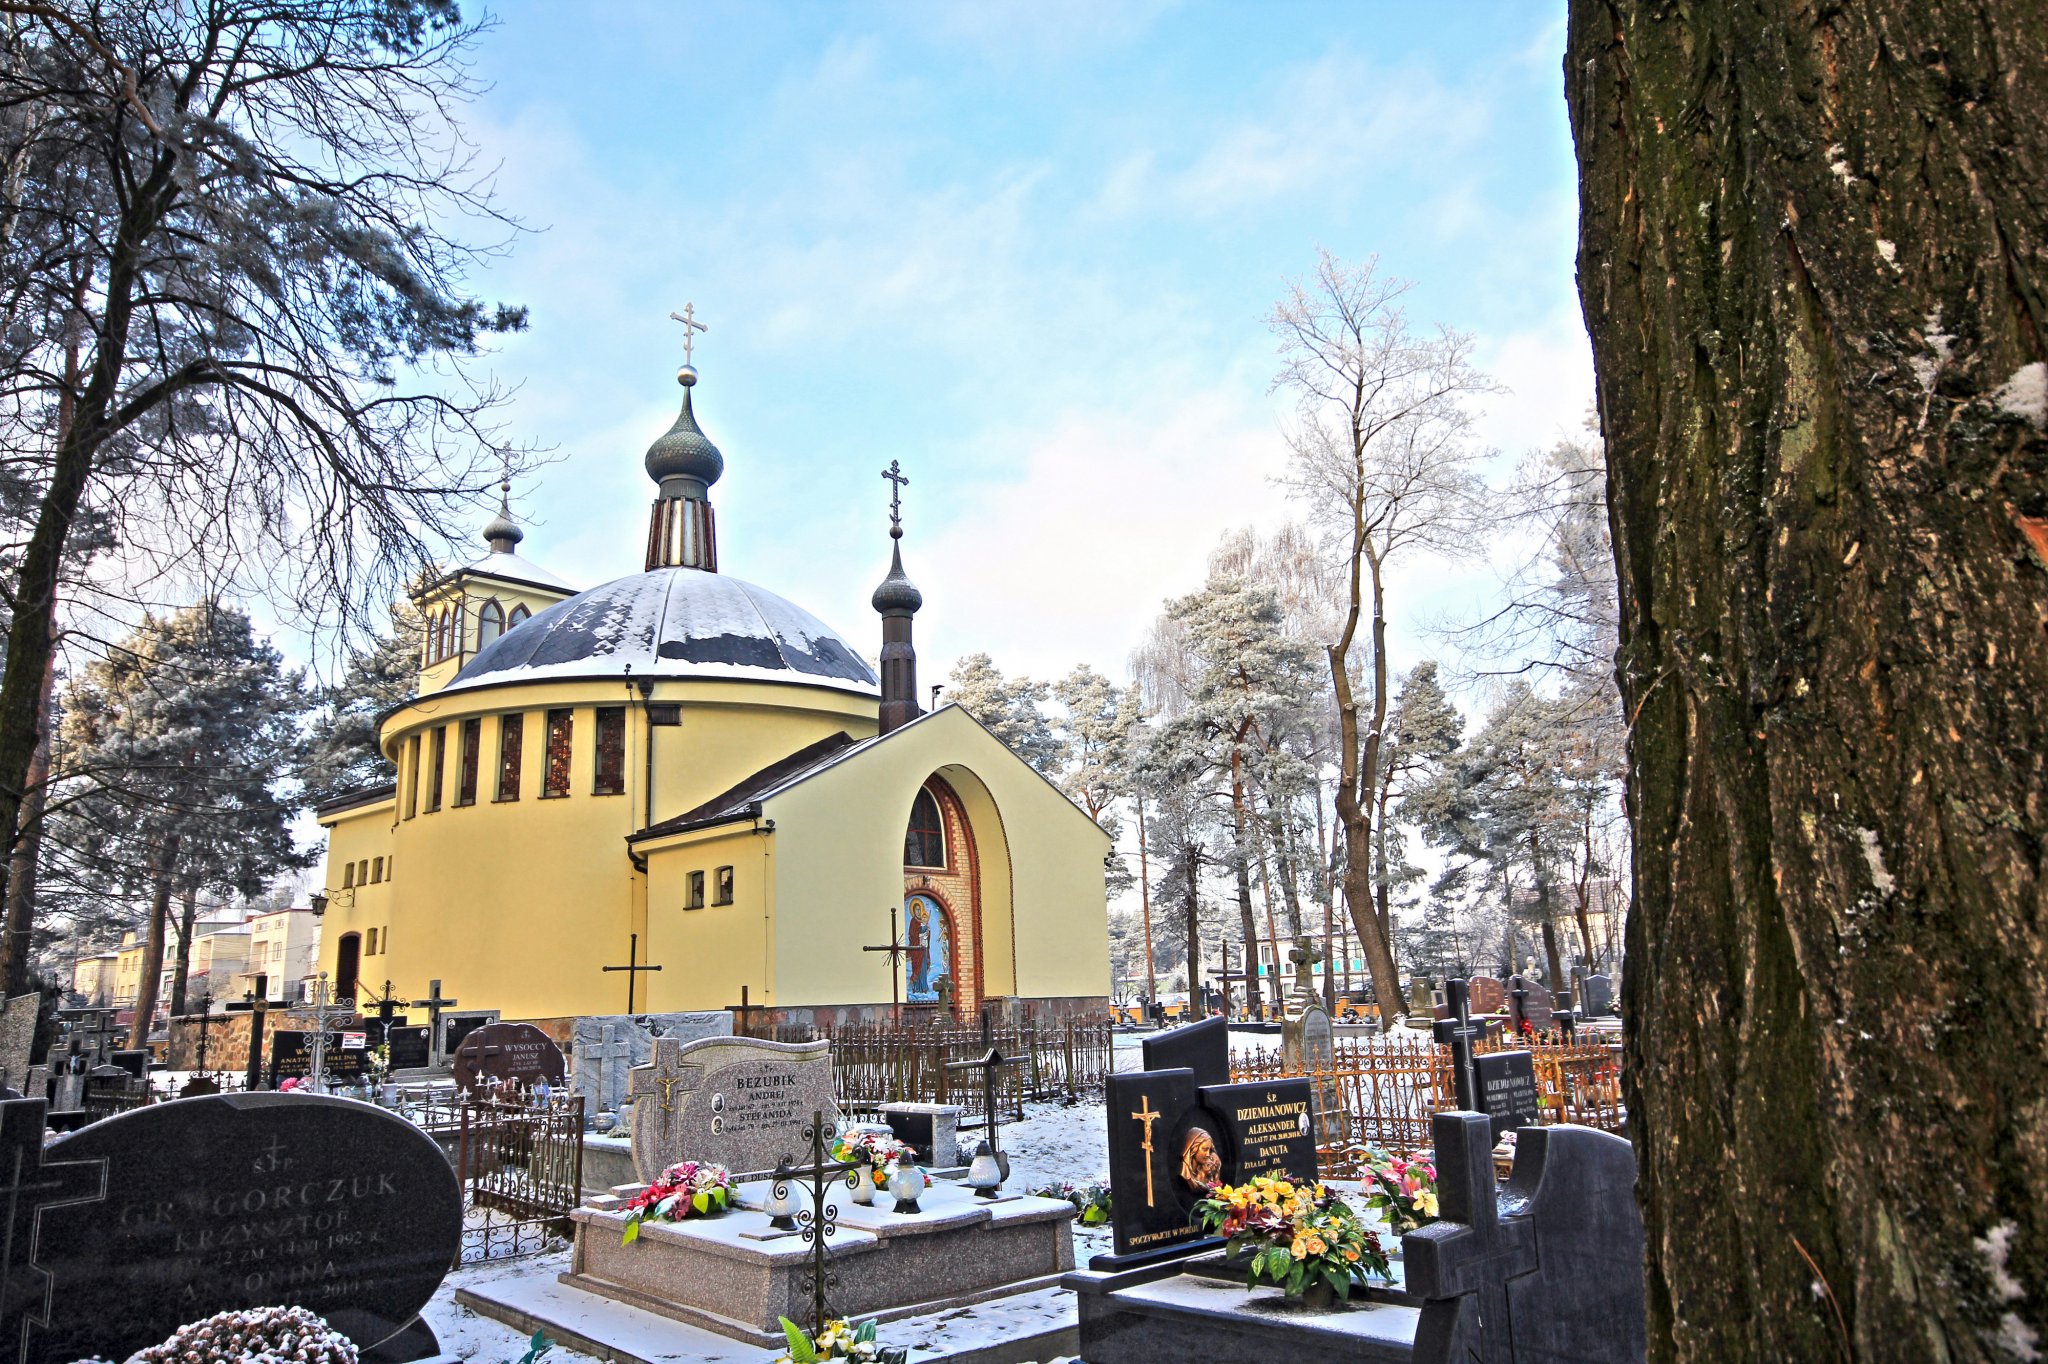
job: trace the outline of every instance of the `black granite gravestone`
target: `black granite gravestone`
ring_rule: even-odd
[[[267,1070],[267,1082],[273,1090],[285,1078],[310,1078],[312,1061],[311,1032],[281,1029],[270,1034],[270,1058]],[[327,1035],[323,1064],[324,1081],[328,1084],[359,1082],[368,1075],[367,1054],[363,1048],[343,1048],[341,1032],[332,1030]]]
[[[1141,1045],[1145,1071],[1161,1071],[1185,1068],[1192,1071],[1196,1085],[1221,1085],[1229,1082],[1228,1023],[1219,1017],[1177,1027],[1142,1040]]]
[[[497,1020],[495,1013],[465,1014],[448,1014],[440,1020],[442,1039],[440,1055],[451,1060],[463,1041],[470,1033]]]
[[[1311,1082],[1301,1079],[1230,1085],[1226,1023],[1220,1018],[1178,1028],[1143,1043],[1147,1071],[1108,1077],[1108,1139],[1114,1212],[1114,1259],[1208,1243],[1212,1239],[1192,1221],[1194,1205],[1217,1183],[1237,1183],[1263,1173],[1312,1182],[1316,1176],[1315,1141],[1311,1110]]]
[[[1584,977],[1579,1001],[1581,1019],[1611,1017],[1614,1007],[1612,979],[1603,974],[1594,974]]]
[[[1474,1059],[1479,1088],[1480,1108],[1492,1121],[1495,1140],[1503,1131],[1537,1126],[1540,1122],[1540,1106],[1532,1053],[1525,1051],[1490,1053]]]
[[[146,1050],[115,1050],[107,1053],[107,1063],[122,1068],[136,1078],[146,1078],[149,1055]]]
[[[327,1097],[254,1093],[187,1099],[118,1115],[51,1145],[33,1188],[43,1201],[39,1214],[17,1195],[0,1317],[0,1361],[57,1364],[92,1356],[118,1359],[165,1339],[179,1326],[230,1308],[294,1304],[315,1312],[366,1349],[415,1328],[414,1318],[448,1272],[461,1242],[462,1198],[453,1170],[431,1138],[401,1118],[369,1105]],[[23,1147],[31,1127],[40,1145],[41,1103],[0,1105],[0,1147]]]
[[[373,1022],[369,1026],[372,1030],[372,1042],[387,1041],[389,1046],[389,1065],[393,1071],[425,1068],[430,1065],[430,1030],[424,1026],[410,1026],[395,1024],[386,1031]]]
[[[917,1162],[927,1165],[937,1164],[936,1145],[936,1114],[929,1112],[906,1112],[886,1111],[883,1115],[893,1138],[912,1147]],[[948,1163],[952,1158],[952,1153],[948,1154]]]

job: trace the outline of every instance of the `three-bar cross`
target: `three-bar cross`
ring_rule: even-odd
[[[892,1018],[900,1023],[900,961],[918,944],[898,941],[898,907],[892,904],[890,908],[890,927],[889,942],[885,945],[863,946],[863,952],[887,952],[889,956],[892,997]]]
[[[900,472],[900,461],[892,459],[890,466],[880,476],[893,484],[891,496],[891,527],[900,531],[900,491],[911,480]]]
[[[635,1013],[635,984],[638,972],[657,972],[663,969],[658,965],[638,964],[637,959],[637,933],[629,935],[629,963],[622,966],[607,966],[600,968],[605,972],[626,972],[628,976],[628,1001],[627,1014]]]
[[[694,304],[687,301],[682,312],[671,312],[670,317],[685,326],[685,337],[686,364],[693,364],[693,355],[694,335],[698,332],[708,331],[708,327],[694,319]]]

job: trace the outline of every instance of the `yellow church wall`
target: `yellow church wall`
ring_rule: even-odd
[[[891,997],[888,957],[859,949],[886,940],[889,907],[904,900],[903,835],[916,792],[934,771],[946,777],[966,804],[977,842],[983,898],[984,961],[989,989],[1036,997],[1103,996],[1109,994],[1108,941],[1102,861],[1110,840],[1093,822],[1001,745],[965,712],[950,705],[889,736],[886,740],[762,802],[765,816],[776,820],[776,874],[772,912],[778,941],[805,945],[778,953],[773,1003],[788,1006],[823,1003],[887,1003]],[[1015,948],[1007,961],[1001,943],[1006,926]]]
[[[731,926],[742,917],[725,909],[689,912],[708,926],[678,933],[664,907],[681,901],[635,870],[624,838],[645,824],[645,712],[620,680],[489,686],[422,697],[387,718],[381,742],[399,766],[398,793],[373,816],[350,810],[332,819],[326,884],[339,887],[345,860],[394,857],[399,880],[361,892],[347,909],[332,901],[319,964],[333,973],[342,934],[376,927],[392,948],[362,959],[361,978],[379,990],[388,975],[401,994],[418,998],[433,977],[465,1007],[498,1008],[508,1020],[618,1011],[624,1004],[623,979],[600,968],[626,962],[631,932],[642,933],[641,962],[672,949],[716,966],[685,972],[679,962],[643,979],[691,1001],[659,1007],[715,1007],[736,1001],[742,980],[759,988],[765,896],[762,851],[738,860],[737,893],[756,896],[751,931]],[[653,700],[681,703],[682,725],[655,728],[655,821],[692,808],[790,752],[837,732],[873,733],[875,699],[823,688],[673,679],[658,683]],[[624,795],[592,795],[596,766],[595,711],[599,705],[626,705]],[[541,799],[547,709],[573,710],[569,796]],[[523,714],[519,800],[496,802],[501,717],[510,710]],[[461,723],[474,715],[481,720],[476,803],[457,807]],[[425,789],[434,730],[446,727],[441,809],[428,813]],[[411,758],[413,737],[421,739],[417,771]]]
[[[533,615],[566,598],[570,593],[530,586],[479,574],[457,573],[443,580],[416,599],[416,605],[430,624],[427,641],[423,647],[418,689],[422,696],[443,689],[478,650],[480,615],[486,602],[495,600],[507,615],[517,606],[523,605]],[[444,658],[433,658],[434,638],[431,625],[438,613],[452,609],[461,612],[455,650]]]
[[[760,1003],[776,947],[773,924],[768,911],[774,878],[775,834],[758,832],[751,821],[701,831],[669,840],[648,855],[647,889],[649,961],[663,966],[661,973],[642,978],[643,998],[652,1001],[647,1007],[668,1011],[716,1009],[739,1003],[742,983],[750,988],[750,1003]],[[721,865],[734,868],[733,904],[717,904],[716,873]],[[705,875],[705,905],[689,908],[689,876],[694,871]]]

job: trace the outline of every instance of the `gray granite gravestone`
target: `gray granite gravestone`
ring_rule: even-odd
[[[705,1038],[732,1036],[732,1014],[726,1010],[581,1017],[574,1021],[571,1044],[572,1085],[585,1099],[585,1114],[593,1120],[599,1112],[616,1111],[627,1102],[631,1068],[649,1063],[656,1038],[668,1038],[685,1044]]]
[[[642,1182],[651,1182],[667,1166],[686,1158],[726,1165],[736,1177],[767,1174],[781,1158],[800,1155],[800,1134],[817,1111],[836,1129],[839,1119],[829,1042],[783,1043],[747,1038],[712,1038],[686,1044],[658,1038],[650,1064],[633,1069],[631,1130],[634,1167]]]
[[[111,1117],[41,1151],[43,1175],[30,1179],[22,1160],[6,1161],[18,1180],[0,1311],[0,1337],[27,1344],[19,1359],[57,1364],[92,1356],[119,1359],[164,1339],[179,1326],[231,1308],[294,1304],[315,1312],[366,1350],[416,1330],[415,1316],[441,1283],[461,1243],[462,1195],[453,1170],[432,1139],[410,1123],[370,1105],[334,1098],[256,1093],[185,1099]],[[22,1148],[28,1127],[40,1148],[43,1107],[32,1100],[0,1106],[0,1147]]]
[[[1602,1018],[1611,1016],[1614,1009],[1614,998],[1611,977],[1596,973],[1584,977],[1580,999],[1580,1017],[1585,1018]]]
[[[34,992],[10,998],[0,1012],[0,1083],[20,1089],[26,1084],[32,1047],[41,1006],[41,996]]]

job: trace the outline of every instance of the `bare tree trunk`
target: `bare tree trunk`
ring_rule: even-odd
[[[171,1017],[177,1017],[185,1012],[190,959],[196,922],[197,888],[188,884],[184,890],[179,926],[179,936],[175,957],[170,1009]]]
[[[5,997],[13,998],[29,990],[36,898],[51,759],[52,726],[49,721],[56,668],[54,648],[46,660],[39,706],[40,733],[27,776],[28,787],[21,808],[21,825],[7,879],[4,938],[0,938],[0,980]]]
[[[158,1002],[174,870],[181,840],[174,836],[167,840],[151,870],[152,897],[149,923],[145,938],[135,1015],[130,1034],[130,1050],[145,1049]]]
[[[1590,880],[1594,857],[1591,807],[1585,813],[1585,838],[1584,851],[1576,886],[1575,914],[1582,947],[1582,955],[1588,970],[1598,970],[1598,959],[1594,947],[1589,912]]]
[[[2040,850],[2048,839],[2048,411],[2048,15],[2035,0],[1871,0],[1833,7],[1774,0],[1655,6],[1573,0],[1565,75],[1581,177],[1579,287],[1594,350],[1619,579],[1634,895],[1624,946],[1625,1089],[1646,1223],[1652,1360],[2023,1360],[2048,1349],[2048,992],[2048,888]]]
[[[1144,934],[1147,987],[1146,1004],[1148,1015],[1157,999],[1157,980],[1149,886],[1149,871],[1144,806],[1142,794],[1134,797],[1137,818],[1141,872],[1140,883]]]

